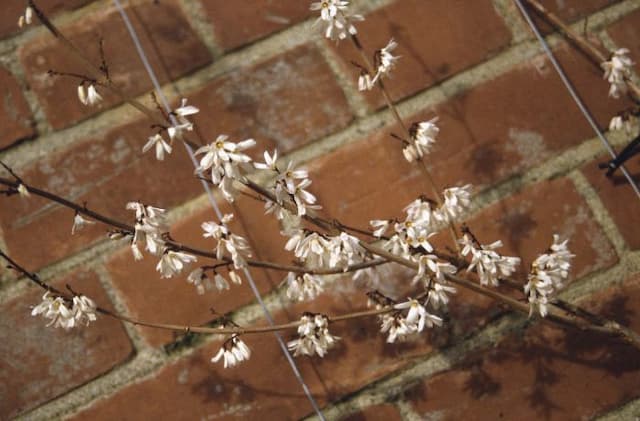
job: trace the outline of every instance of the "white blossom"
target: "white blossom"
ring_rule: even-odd
[[[97,104],[103,100],[102,96],[98,93],[93,83],[91,83],[85,91],[84,84],[79,85],[77,91],[78,97],[82,104],[89,106],[93,106]]]
[[[222,218],[221,225],[211,221],[205,222],[201,225],[204,232],[203,236],[206,238],[210,237],[217,241],[216,250],[217,259],[222,260],[226,254],[230,255],[236,269],[246,267],[246,262],[245,258],[250,256],[250,249],[248,241],[243,237],[239,235],[231,233],[227,225],[233,218],[233,214],[227,214]]]
[[[387,74],[391,71],[399,57],[392,54],[391,53],[398,45],[392,38],[384,48],[380,49],[378,54],[379,60],[377,69],[377,73],[374,79],[374,82],[379,78]]]
[[[197,155],[204,154],[200,160],[199,166],[196,169],[196,173],[203,173],[210,169],[212,182],[220,188],[224,196],[229,202],[233,202],[236,192],[231,182],[235,179],[241,180],[243,176],[240,170],[242,165],[251,162],[251,158],[242,152],[252,147],[256,144],[255,140],[249,139],[236,143],[227,141],[228,136],[224,135],[219,135],[215,142],[200,148],[194,153]]]
[[[148,138],[148,142],[143,146],[142,151],[144,153],[150,149],[155,146],[156,159],[161,161],[164,160],[164,156],[165,152],[171,155],[172,149],[170,144],[166,142],[162,136],[158,133]]]
[[[20,183],[17,188],[17,191],[21,198],[29,198],[30,196],[30,194],[27,188],[24,184]]]
[[[333,347],[340,338],[330,334],[328,330],[328,320],[327,316],[319,314],[314,315],[310,314],[304,314],[301,319],[301,323],[297,330],[299,338],[288,342],[288,346],[289,350],[294,352],[294,356],[305,355],[311,356],[316,354],[322,357],[326,354],[329,349]]]
[[[233,367],[241,362],[250,359],[251,352],[247,345],[240,339],[238,335],[234,334],[229,340],[225,342],[218,352],[211,360],[214,363],[218,362],[222,357],[224,369],[225,368]]]
[[[471,193],[472,187],[470,183],[461,187],[453,187],[445,189],[443,193],[444,198],[444,202],[440,210],[439,215],[446,221],[451,221],[459,219],[470,207],[471,199]]]
[[[627,135],[633,134],[638,127],[638,118],[633,115],[616,115],[610,120],[609,127],[609,131],[619,131],[624,130]]]
[[[187,105],[187,99],[183,98],[181,101],[181,106],[173,111],[172,114],[176,116],[178,120],[181,124],[191,124],[185,117],[195,114],[199,112],[198,108],[194,106]]]
[[[405,159],[409,162],[419,159],[428,154],[435,143],[435,139],[439,132],[439,127],[435,124],[438,119],[437,117],[427,121],[426,121],[415,124],[410,128],[411,142],[404,147],[403,152]]]
[[[381,332],[383,333],[388,332],[387,343],[393,343],[397,340],[403,340],[408,336],[416,332],[416,325],[407,323],[407,322],[404,316],[398,314],[394,315],[388,314],[384,314],[380,317],[382,321],[381,326]]]
[[[85,225],[88,225],[95,224],[95,222],[86,219],[79,213],[77,211],[74,217],[71,233],[73,235],[77,232],[81,230]]]
[[[620,48],[613,53],[610,60],[600,64],[604,71],[604,78],[611,84],[609,92],[609,96],[616,98],[626,93],[628,89],[626,82],[631,76],[633,61],[628,57],[629,51],[627,48]]]
[[[187,278],[187,282],[194,285],[198,294],[201,295],[205,294],[205,290],[211,290],[212,286],[211,282],[202,268],[201,266],[190,273]]]
[[[292,272],[289,272],[287,278],[287,288],[286,295],[290,300],[299,301],[312,300],[316,298],[319,294],[323,292],[323,282],[321,278],[307,273],[301,275],[297,275]]]
[[[442,325],[442,319],[428,312],[424,306],[414,299],[409,299],[405,302],[394,305],[397,310],[409,309],[408,313],[405,319],[406,323],[416,331],[421,332],[425,326],[430,328],[435,325],[440,326]]]
[[[520,263],[521,259],[516,257],[503,256],[494,251],[503,246],[502,242],[499,240],[487,245],[480,245],[477,247],[473,240],[468,234],[465,234],[459,241],[463,246],[461,253],[464,256],[471,255],[471,262],[467,269],[467,273],[475,269],[478,274],[481,285],[487,285],[498,286],[500,278],[511,276],[516,271],[517,267]]]
[[[32,7],[28,6],[25,10],[25,13],[19,17],[18,24],[19,27],[21,28],[32,23],[33,19],[33,15],[34,11]]]
[[[93,300],[83,295],[79,296],[74,296],[73,301],[73,306],[72,310],[73,316],[77,323],[87,325],[91,322],[94,322],[97,318],[97,307]]]
[[[347,9],[350,2],[341,0],[323,0],[321,1],[313,2],[309,9],[315,11],[320,9],[320,16],[316,22],[324,22],[325,26],[324,32],[326,38],[334,40],[341,40],[350,35],[354,35],[358,32],[355,27],[351,22],[357,20],[363,20],[363,17],[359,15],[351,15],[347,14]]]
[[[146,250],[155,255],[161,254],[164,250],[164,240],[162,239],[163,233],[167,231],[166,210],[151,206],[146,206],[139,202],[130,202],[126,205],[126,209],[135,211],[136,217],[136,221],[134,227],[135,230],[131,246],[133,255],[136,260],[142,259],[142,255],[137,244],[144,242]]]
[[[32,316],[42,315],[45,318],[50,320],[47,326],[61,327],[67,330],[79,325],[87,325],[97,319],[96,313],[97,308],[94,302],[89,298],[85,296],[75,296],[72,301],[72,306],[70,309],[62,297],[53,295],[49,290],[43,295],[41,303],[34,307],[31,312]]]
[[[161,273],[161,278],[169,278],[181,272],[187,264],[197,261],[196,257],[187,253],[173,250],[165,250],[161,258],[156,267],[156,270]]]
[[[375,82],[367,72],[363,70],[360,74],[358,78],[358,90],[360,91],[364,91],[373,89]]]
[[[568,277],[571,264],[571,260],[574,256],[567,248],[567,240],[561,242],[558,235],[554,233],[553,242],[548,252],[538,256],[531,266],[531,271],[528,277],[528,282],[524,288],[525,293],[528,297],[530,305],[530,315],[537,311],[543,318],[548,314],[548,310],[547,306],[550,299],[552,299],[556,292],[564,286],[564,283]]]
[[[374,228],[373,235],[378,238],[382,237],[386,232],[390,226],[391,221],[387,220],[370,220],[370,225]]]
[[[254,167],[258,169],[276,171],[278,170],[276,164],[278,158],[278,154],[276,149],[274,149],[273,155],[269,155],[268,151],[264,151],[264,155],[265,161],[264,163],[254,162]]]

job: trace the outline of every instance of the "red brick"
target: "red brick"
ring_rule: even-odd
[[[51,69],[62,72],[83,73],[84,69],[78,60],[50,35],[46,33],[20,49],[20,57],[25,68],[29,82],[39,99],[49,122],[56,129],[65,127],[121,102],[114,95],[99,89],[106,101],[97,107],[87,107],[81,104],[76,95],[77,79],[66,77],[47,77],[46,72]],[[177,78],[209,63],[211,58],[209,52],[190,27],[174,1],[151,3],[128,9],[152,66],[158,75],[161,83]],[[107,6],[61,29],[96,64],[100,64],[99,51],[99,41],[102,36],[105,41],[105,54],[113,83],[129,95],[139,95],[152,87],[151,83],[120,15],[114,7]]]
[[[14,77],[7,69],[0,67],[0,85],[4,88],[3,99],[0,104],[0,125],[2,128],[0,135],[0,151],[8,147],[15,142],[27,138],[32,137],[35,133],[34,124],[31,113],[19,85]]]
[[[607,178],[604,171],[598,168],[598,164],[606,162],[611,158],[607,155],[603,155],[586,165],[581,169],[597,193],[608,212],[618,227],[618,229],[630,248],[635,249],[640,248],[640,204],[637,196],[627,180],[618,169],[612,178]],[[640,160],[632,157],[625,165],[637,185],[640,183]]]
[[[583,18],[604,8],[621,2],[621,0],[564,0],[560,1],[556,0],[538,0],[547,10],[568,24]],[[535,19],[540,28],[546,33],[550,33],[553,27],[544,20],[540,18],[532,11],[531,14]],[[526,26],[526,21],[522,23]]]
[[[635,63],[636,70],[640,70],[640,31],[639,27],[640,23],[640,10],[636,10],[635,12],[631,13],[610,26],[607,30],[608,33],[614,41],[619,47],[629,48],[631,57]]]
[[[217,41],[224,50],[230,50],[262,38],[270,34],[284,29],[293,24],[301,21],[310,15],[309,3],[295,0],[259,0],[250,2],[232,2],[224,0],[201,0],[202,5],[212,23]]]
[[[270,420],[287,420],[298,419],[312,413],[312,409],[281,352],[272,334],[242,337],[252,351],[251,359],[232,369],[223,369],[221,363],[214,364],[209,361],[217,352],[222,343],[216,342],[202,348],[189,357],[179,360],[163,369],[155,376],[130,385],[107,399],[98,401],[90,408],[76,415],[73,419],[113,420],[162,419],[188,420],[197,419],[249,419],[255,416]],[[321,387],[308,360],[298,358],[297,362],[303,376],[317,400],[322,404],[323,399]],[[153,405],[140,405],[151,396],[153,397]]]
[[[20,29],[18,26],[18,19],[25,12],[26,2],[21,0],[5,0],[3,3],[3,12],[0,16],[0,38],[4,38],[17,33]],[[91,2],[93,0],[42,0],[37,2],[38,7],[46,13],[49,18],[60,12],[63,11],[76,9]],[[34,16],[34,26],[38,25],[36,18]],[[31,27],[27,25],[24,29]]]
[[[58,396],[103,374],[124,361],[132,354],[133,350],[121,323],[111,318],[100,316],[97,321],[89,326],[67,331],[46,326],[47,320],[30,316],[31,308],[40,302],[43,291],[39,288],[34,287],[17,298],[1,304],[0,333],[3,339],[0,348],[3,357],[0,361],[0,391],[3,397],[0,401],[0,417],[8,419]],[[99,305],[108,308],[112,307],[94,272],[80,271],[52,283],[59,289],[65,289],[65,284],[70,284],[74,290],[90,297]]]
[[[564,239],[569,238],[568,248],[576,255],[572,265],[571,278],[576,279],[589,273],[612,266],[618,260],[612,246],[602,230],[595,220],[586,202],[577,192],[569,179],[562,178],[539,183],[507,198],[483,211],[467,223],[482,243],[490,243],[499,239],[503,241],[505,254],[520,256],[523,260],[522,270],[528,271],[528,266],[540,254],[547,250],[552,242],[552,234],[557,233]]]
[[[392,78],[386,84],[395,100],[404,98],[424,89],[490,57],[509,44],[512,36],[490,2],[453,2],[446,0],[437,0],[426,2],[419,0],[406,0],[393,3],[369,14],[364,22],[358,23],[359,36],[366,50],[370,53],[385,46],[392,37],[400,44],[394,54],[401,56],[397,66],[392,73]],[[351,42],[344,41],[339,43],[336,48],[355,86],[358,72],[350,62],[362,62]],[[379,92],[375,90],[366,96],[372,104],[378,107],[382,105],[383,101]],[[327,41],[333,46],[337,44]],[[492,28],[488,32],[485,28]]]
[[[436,144],[426,160],[436,184],[441,187],[471,183],[479,190],[539,164],[595,135],[566,92],[544,56],[539,56],[530,62],[521,64],[510,71],[470,90],[433,109],[429,109],[405,120],[409,122],[421,121],[439,116],[438,125],[441,130]],[[310,166],[314,183],[310,190],[316,193],[327,214],[351,224],[363,227],[371,219],[400,216],[401,208],[421,194],[434,196],[417,164],[408,164],[402,155],[400,142],[389,136],[390,132],[402,135],[401,129],[394,125],[315,160]],[[600,124],[606,125],[611,115],[624,106],[624,102],[611,100],[607,97],[608,85],[601,80],[597,70],[579,55],[562,47],[557,55]]]
[[[255,299],[244,274],[239,273],[243,279],[243,285],[232,285],[230,290],[221,292],[214,290],[198,296],[195,288],[186,281],[188,274],[200,265],[214,264],[214,260],[198,257],[198,264],[193,264],[182,274],[170,279],[161,279],[156,269],[158,258],[148,254],[142,261],[136,262],[128,246],[109,260],[107,267],[115,288],[119,291],[133,316],[145,321],[162,322],[189,325],[198,325],[206,323],[216,318],[210,311],[211,307],[219,314],[225,314],[251,302]],[[208,206],[173,225],[171,232],[172,237],[181,243],[213,251],[215,246],[215,241],[203,238],[201,224],[207,221],[218,221],[211,207]],[[140,328],[141,332],[154,347],[168,343],[175,339],[175,335],[169,331],[147,328]],[[260,270],[252,269],[251,273],[261,293],[268,291],[276,285]],[[239,221],[235,221],[230,225],[232,232],[245,236]],[[223,213],[232,212],[227,205],[221,203]],[[226,277],[227,272],[223,270],[221,274]],[[279,283],[281,279],[277,278],[274,282]]]
[[[163,161],[157,161],[153,153],[142,154],[141,149],[151,132],[147,122],[137,121],[96,136],[92,139],[47,156],[26,168],[17,170],[26,183],[47,190],[78,203],[87,202],[90,208],[108,216],[132,223],[132,213],[124,208],[127,202],[137,200],[163,208],[171,208],[202,193],[202,186],[193,175],[193,166],[180,144],[176,144],[174,152]],[[74,212],[34,196],[26,200],[15,197],[3,198],[0,213],[6,242],[11,251],[35,269],[63,258],[81,249],[105,234],[107,228],[100,224],[89,226],[72,237],[70,233]]]
[[[514,334],[487,350],[472,354],[465,363],[454,369],[426,380],[408,394],[417,412],[425,418],[437,413],[440,419],[474,419],[483,420],[508,419],[531,420],[590,419],[640,395],[640,370],[638,350],[613,339],[600,335],[555,327],[540,323],[523,334]],[[587,307],[636,330],[640,327],[640,314],[635,304],[640,298],[640,279],[637,275],[620,287],[614,287],[604,293],[595,296]]]
[[[390,404],[381,404],[368,407],[355,413],[341,419],[341,421],[401,421],[402,417],[396,407]]]
[[[227,133],[239,138],[254,138],[265,148],[274,145],[281,151],[289,151],[344,127],[351,121],[352,116],[343,93],[332,76],[331,70],[315,48],[308,45],[293,49],[255,66],[241,68],[214,81],[206,87],[189,95],[190,101],[204,111],[194,117],[200,131],[210,138],[214,138],[220,133]]]

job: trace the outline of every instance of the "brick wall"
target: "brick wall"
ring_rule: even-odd
[[[366,49],[381,48],[392,35],[399,43],[400,62],[388,86],[408,122],[438,116],[441,136],[428,162],[438,185],[473,183],[479,192],[470,224],[481,238],[503,240],[507,251],[529,262],[547,246],[554,231],[568,237],[576,257],[571,284],[563,296],[640,331],[640,203],[623,179],[606,179],[596,165],[607,158],[510,0],[364,0],[352,2],[368,18],[359,27]],[[353,46],[321,40],[306,0],[143,0],[127,7],[167,94],[175,101],[184,96],[203,111],[194,120],[208,140],[223,132],[237,138],[255,137],[260,148],[275,148],[309,167],[316,194],[328,215],[364,227],[368,220],[397,216],[407,203],[428,189],[420,170],[406,163],[388,133],[399,130],[377,93],[357,93]],[[630,418],[640,415],[640,358],[636,350],[601,336],[530,323],[488,299],[460,290],[450,306],[447,325],[407,343],[387,345],[374,319],[335,325],[341,344],[324,359],[297,358],[302,373],[329,419],[349,420]],[[272,335],[246,337],[253,354],[249,362],[227,371],[209,361],[221,344],[216,338],[184,336],[126,325],[104,317],[88,329],[65,332],[48,328],[28,314],[42,292],[5,270],[0,273],[0,418],[23,416],[34,419],[239,419],[257,415],[270,419],[298,419],[313,413]],[[178,241],[208,247],[201,237],[199,223],[213,217],[187,156],[179,148],[163,163],[140,151],[149,133],[149,122],[111,95],[97,108],[82,107],[75,96],[74,80],[46,77],[47,70],[79,71],[76,61],[41,27],[16,28],[24,1],[6,0],[0,19],[0,80],[4,99],[0,104],[0,157],[32,184],[121,219],[128,217],[123,205],[133,199],[171,209],[172,234]],[[27,267],[62,289],[67,284],[95,298],[100,305],[146,320],[198,325],[211,321],[210,307],[248,324],[264,322],[247,284],[225,293],[198,295],[183,277],[160,280],[151,257],[134,264],[130,252],[105,240],[105,228],[96,224],[70,237],[73,212],[36,198],[0,197],[0,246]],[[68,36],[97,61],[101,37],[114,82],[146,103],[151,85],[118,13],[108,0],[39,1]],[[590,39],[607,47],[626,46],[640,63],[640,4],[634,0],[544,0],[544,4],[579,30],[586,27]],[[311,305],[288,304],[279,288],[281,272],[251,271],[277,321],[297,320],[303,310],[344,313],[366,307],[362,287],[339,280]],[[608,87],[597,68],[541,22],[563,67],[602,127],[629,102],[607,98]],[[277,223],[262,214],[262,205],[241,197],[234,228],[248,237],[258,258],[288,263]],[[383,281],[388,294],[402,295],[407,274],[387,273]],[[628,164],[632,174],[640,172],[640,160]],[[618,147],[627,141],[615,133],[610,138]]]

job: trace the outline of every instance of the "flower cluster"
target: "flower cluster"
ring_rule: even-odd
[[[479,277],[481,285],[487,285],[498,286],[500,278],[508,277],[514,273],[520,263],[521,259],[517,257],[502,256],[494,250],[504,246],[500,240],[487,245],[477,244],[471,236],[465,233],[459,241],[463,248],[461,252],[463,256],[471,255],[471,262],[467,268],[467,272],[471,271],[475,269]]]
[[[433,202],[419,198],[408,205],[405,209],[406,219],[401,222],[396,222],[393,226],[395,232],[384,244],[385,249],[406,258],[411,258],[414,249],[421,249],[427,252],[432,252],[433,248],[429,242],[429,238],[450,221],[459,219],[469,208],[471,201],[471,184],[466,186],[449,188],[444,191],[445,201],[440,208],[432,209]],[[385,220],[374,220],[369,223],[375,228],[374,235],[381,238],[391,226],[393,221]]]
[[[289,271],[287,278],[287,290],[286,294],[289,299],[296,301],[305,301],[305,299],[312,300],[316,298],[319,294],[323,292],[323,283],[322,278],[306,273],[299,275]]]
[[[358,32],[351,21],[360,21],[364,18],[360,15],[350,15],[346,12],[350,2],[342,0],[324,0],[320,1],[314,2],[310,5],[310,10],[315,11],[320,10],[320,16],[316,23],[323,22],[325,25],[324,33],[326,38],[334,40],[341,40],[346,38],[350,35],[354,35]]]
[[[394,305],[395,310],[408,310],[407,314],[403,315],[402,311],[381,315],[382,323],[381,332],[385,333],[388,332],[387,343],[393,343],[397,340],[402,340],[415,333],[420,332],[426,327],[442,326],[442,322],[441,318],[428,312],[425,307],[417,300],[413,299],[409,299],[405,302]]]
[[[271,157],[267,151],[264,152],[265,163],[254,163],[255,168],[263,170],[270,170],[277,174],[274,184],[271,190],[276,199],[277,204],[268,200],[265,206],[267,213],[275,213],[276,217],[280,220],[286,217],[287,211],[282,208],[286,198],[290,198],[295,205],[297,212],[297,216],[302,216],[307,214],[307,209],[320,209],[321,207],[316,204],[317,200],[315,196],[306,189],[313,183],[309,178],[308,170],[302,169],[295,169],[293,162],[289,162],[285,171],[281,171],[276,164],[277,158],[277,151],[276,149]]]
[[[225,368],[233,367],[243,361],[250,359],[251,352],[247,345],[241,340],[237,334],[234,334],[229,340],[225,342],[218,352],[211,360],[214,363],[218,362],[222,357],[224,369]]]
[[[528,277],[528,283],[524,286],[524,291],[528,298],[530,305],[530,315],[537,311],[544,318],[548,313],[548,303],[558,290],[562,288],[568,276],[571,265],[571,260],[574,256],[567,248],[567,240],[560,242],[558,234],[554,234],[553,239],[553,243],[547,253],[538,256],[531,266],[531,271]]]
[[[181,273],[184,268],[189,264],[198,261],[196,257],[190,254],[183,252],[165,248],[160,260],[155,268],[160,273],[162,278],[170,278]]]
[[[288,342],[288,346],[289,350],[294,352],[294,356],[305,355],[311,356],[316,354],[322,357],[327,353],[328,349],[332,348],[340,338],[332,335],[328,332],[328,319],[326,315],[306,313],[301,317],[301,322],[297,330],[299,338]]]
[[[609,96],[617,98],[622,94],[623,96],[628,90],[626,82],[631,76],[633,61],[628,57],[629,51],[627,48],[620,48],[613,53],[609,61],[606,61],[600,64],[604,71],[604,77],[610,84]]]
[[[18,24],[19,27],[21,28],[32,23],[34,11],[32,7],[28,6],[25,10],[25,13],[19,17]]]
[[[135,228],[135,232],[131,242],[131,247],[135,260],[141,260],[143,256],[139,248],[139,244],[144,243],[147,251],[154,255],[160,255],[164,250],[164,244],[163,235],[167,230],[166,211],[163,209],[145,205],[139,202],[130,202],[126,205],[126,209],[135,211],[136,217]]]
[[[219,187],[227,201],[233,202],[236,191],[233,186],[233,180],[243,180],[243,175],[242,171],[244,165],[251,162],[251,158],[242,152],[256,145],[255,139],[249,139],[236,143],[228,141],[228,135],[219,135],[214,143],[204,146],[195,151],[196,155],[204,154],[200,160],[199,166],[196,169],[196,173],[203,173],[211,169],[211,180],[213,184]]]
[[[68,307],[66,302],[62,297],[54,295],[48,291],[42,296],[42,302],[33,308],[32,312],[32,316],[42,315],[45,318],[50,320],[47,326],[61,327],[67,330],[75,327],[79,325],[87,325],[97,319],[96,312],[97,308],[94,302],[89,298],[85,296],[74,296],[71,308]]]
[[[360,91],[371,90],[375,84],[381,77],[389,74],[400,56],[395,56],[391,53],[398,45],[392,38],[385,47],[376,51],[374,58],[376,73],[372,78],[368,71],[363,69],[358,80],[358,88]]]
[[[439,132],[438,126],[436,125],[437,117],[427,121],[412,124],[409,130],[410,140],[403,149],[403,153],[405,158],[409,163],[420,159],[427,154],[435,143],[435,139]]]
[[[366,251],[360,244],[359,240],[355,237],[343,232],[336,236],[324,236],[317,233],[299,229],[294,233],[286,244],[285,249],[289,251],[294,251],[295,256],[308,267],[313,268],[324,268],[322,267],[334,268],[339,267],[345,270],[351,265],[362,262],[365,257]]]
[[[227,226],[233,218],[233,214],[224,215],[220,224],[211,221],[205,222],[201,225],[204,232],[203,236],[206,238],[211,237],[217,241],[216,250],[216,258],[220,260],[224,259],[225,254],[230,255],[235,268],[238,269],[246,267],[246,262],[245,257],[249,257],[249,245],[247,240],[243,237],[239,235],[231,233]]]
[[[445,276],[454,274],[458,271],[455,266],[447,262],[440,262],[435,255],[422,255],[418,257],[419,270],[412,280],[414,284],[422,280],[424,287],[428,290],[429,302],[435,307],[448,304],[449,299],[447,294],[455,293],[456,289],[448,284]]]
[[[167,142],[159,132],[154,135],[149,137],[147,143],[142,147],[142,152],[145,153],[152,148],[155,148],[156,159],[161,161],[164,160],[164,153],[171,154],[172,150],[171,142],[175,139],[181,139],[184,131],[193,131],[193,124],[185,117],[198,113],[199,109],[193,106],[187,106],[187,99],[183,98],[180,107],[172,111],[171,115],[176,118],[177,122],[178,123],[166,128],[170,142]]]
[[[77,89],[77,94],[79,99],[81,103],[87,106],[92,106],[96,105],[103,100],[102,96],[98,93],[95,87],[94,83],[90,83],[88,87],[85,90],[84,83],[81,83]]]
[[[187,282],[195,286],[198,294],[201,295],[205,293],[205,290],[211,290],[214,286],[219,291],[231,289],[227,280],[217,271],[213,270],[214,275],[212,283],[208,276],[204,267],[199,267],[190,273],[187,278]],[[233,270],[229,270],[228,275],[232,282],[238,285],[242,283],[241,277]]]

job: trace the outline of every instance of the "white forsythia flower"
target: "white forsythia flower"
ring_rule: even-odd
[[[221,225],[211,221],[203,223],[201,226],[204,232],[203,236],[206,238],[211,237],[217,241],[216,252],[217,259],[222,260],[227,253],[230,255],[236,269],[242,268],[246,266],[246,262],[245,258],[250,256],[249,249],[250,251],[249,243],[244,237],[231,233],[227,225],[233,218],[233,214],[227,214],[222,217]]]
[[[29,198],[30,196],[30,194],[28,190],[25,185],[21,183],[21,184],[18,185],[17,190],[18,194],[23,198]]]
[[[411,143],[410,143],[404,147],[403,152],[405,159],[409,162],[420,159],[430,151],[432,146],[435,144],[435,139],[439,132],[439,127],[435,124],[438,119],[437,117],[427,121],[413,124],[410,129]]]
[[[405,317],[399,314],[393,315],[385,314],[381,316],[381,332],[383,333],[388,332],[387,343],[393,343],[397,340],[403,340],[408,336],[416,332],[416,327],[412,324],[407,323]]]
[[[405,321],[409,328],[415,332],[421,332],[425,326],[430,328],[436,325],[441,327],[443,319],[428,312],[424,306],[414,299],[409,299],[405,302],[397,304],[393,307],[399,310],[409,309],[405,319]]]
[[[251,352],[247,345],[241,340],[237,334],[234,334],[229,340],[225,342],[218,352],[211,360],[214,363],[218,362],[222,357],[224,369],[225,368],[233,367],[241,362],[250,359]]]
[[[98,93],[96,89],[94,84],[92,82],[86,90],[85,89],[83,84],[79,85],[77,91],[78,97],[81,103],[87,106],[93,106],[97,104],[103,100],[102,96]]]
[[[196,257],[187,253],[171,250],[165,250],[161,258],[156,267],[156,270],[161,273],[161,278],[169,278],[181,272],[187,264],[197,261]]]
[[[609,96],[617,98],[622,94],[625,94],[628,90],[626,82],[631,76],[632,67],[634,63],[628,56],[629,52],[628,48],[620,48],[613,53],[610,60],[600,64],[604,71],[604,78],[611,84],[609,92]]]
[[[316,23],[321,22],[325,22],[325,37],[334,40],[341,40],[350,35],[355,35],[357,32],[355,26],[350,22],[356,20],[363,20],[363,17],[359,15],[347,15],[347,9],[350,2],[341,0],[324,0],[320,1],[314,2],[310,5],[310,10],[315,11],[320,10],[320,16]]]
[[[164,160],[164,156],[165,152],[171,155],[172,149],[170,144],[166,142],[162,136],[158,133],[148,138],[148,142],[142,147],[142,152],[145,153],[150,149],[155,146],[156,159],[160,161]]]
[[[74,296],[73,301],[73,306],[72,310],[73,316],[77,323],[87,325],[97,319],[97,307],[95,303],[89,297],[83,296]]]
[[[469,235],[465,234],[459,242],[464,246],[461,253],[464,257],[471,253],[471,262],[467,269],[467,272],[475,269],[478,274],[481,285],[487,285],[498,286],[500,278],[508,277],[514,273],[520,263],[520,258],[500,255],[495,250],[503,246],[500,240],[490,244],[477,247]]]
[[[395,63],[399,58],[399,56],[395,56],[391,53],[398,45],[392,38],[385,47],[379,50],[378,54],[376,55],[377,59],[377,73],[374,79],[374,82],[379,78],[390,73],[390,72],[395,65]]]
[[[305,299],[312,300],[316,298],[319,294],[323,292],[323,283],[321,278],[307,273],[301,275],[297,275],[292,272],[289,272],[287,278],[287,283],[288,283],[286,295],[290,300],[299,301],[305,301]]]
[[[530,315],[536,311],[544,318],[548,313],[547,304],[557,291],[562,288],[568,276],[571,265],[571,259],[576,256],[572,255],[567,247],[567,240],[560,242],[558,234],[554,234],[553,239],[553,243],[547,253],[538,256],[531,266],[531,271],[528,277],[528,282],[523,289],[527,295],[530,303]]]
[[[202,268],[201,266],[190,273],[187,278],[187,282],[194,285],[198,294],[201,295],[205,294],[205,290],[211,290],[212,286],[211,282]]]
[[[241,166],[251,162],[251,158],[242,152],[256,145],[255,139],[249,139],[236,143],[227,141],[228,136],[224,135],[219,135],[215,142],[200,148],[194,153],[197,155],[204,154],[200,160],[199,166],[196,169],[196,173],[204,172],[211,169],[211,179],[213,183],[220,188],[226,200],[230,202],[233,202],[236,191],[233,187],[232,183],[234,179],[242,179]]]
[[[627,135],[633,134],[638,127],[638,118],[634,115],[628,114],[626,113],[622,115],[617,115],[612,118],[609,124],[609,131],[617,131],[624,130]]]
[[[307,313],[301,317],[301,323],[297,329],[299,338],[288,342],[288,346],[289,350],[294,352],[294,356],[305,355],[311,356],[316,354],[322,357],[327,353],[328,349],[332,348],[340,338],[332,335],[328,332],[328,320],[327,316],[319,314],[314,315]]]
[[[358,90],[360,91],[364,91],[373,89],[375,83],[373,78],[371,78],[371,75],[364,70],[362,70],[358,78]]]
[[[187,105],[187,99],[183,98],[181,101],[181,106],[178,108],[172,111],[172,114],[176,116],[179,122],[182,124],[192,125],[193,124],[186,119],[187,116],[198,114],[199,110],[196,106]]]
[[[264,155],[265,161],[264,163],[254,162],[254,167],[258,169],[275,171],[279,171],[276,164],[278,158],[278,154],[277,149],[274,149],[273,155],[269,155],[268,151],[264,151]]]
[[[444,198],[444,202],[438,214],[443,220],[448,221],[457,220],[469,209],[471,202],[472,184],[468,184],[461,187],[453,187],[445,189],[443,193]]]
[[[88,220],[82,217],[81,213],[76,212],[73,222],[71,233],[73,235],[80,230],[86,225],[96,224],[94,223],[96,222]]]
[[[19,27],[21,28],[32,23],[34,11],[32,7],[28,6],[25,10],[25,13],[19,17],[18,24]]]
[[[134,226],[135,230],[131,245],[132,252],[136,260],[142,259],[142,254],[138,247],[139,243],[144,242],[146,250],[155,255],[162,253],[164,249],[164,241],[162,238],[163,233],[167,231],[166,210],[151,206],[146,206],[139,202],[130,202],[126,205],[126,209],[135,211],[136,215],[136,222]]]
[[[74,296],[72,303],[72,308],[69,308],[62,297],[56,297],[48,291],[42,296],[42,302],[35,307],[31,311],[32,316],[42,315],[45,318],[50,320],[47,326],[61,327],[67,330],[81,324],[87,325],[97,319],[96,314],[97,307],[93,301],[85,296]]]
[[[390,226],[391,222],[390,220],[372,220],[371,219],[370,224],[374,229],[373,233],[372,233],[375,237],[379,238],[385,235],[386,232]]]

